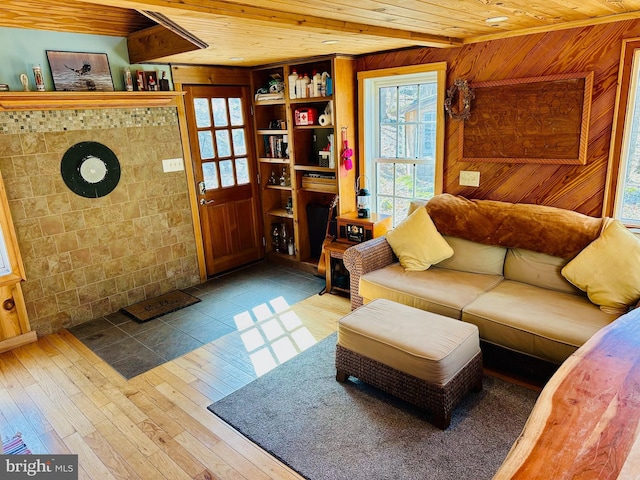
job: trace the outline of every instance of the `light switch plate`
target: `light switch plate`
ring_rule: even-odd
[[[167,173],[168,172],[184,171],[184,163],[182,158],[174,158],[172,159],[166,159],[162,160],[163,164],[163,172]]]
[[[480,179],[480,171],[460,171],[459,182],[459,186],[466,186],[479,187]]]

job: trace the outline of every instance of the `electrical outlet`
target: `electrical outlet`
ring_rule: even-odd
[[[182,158],[175,158],[171,159],[166,159],[162,160],[163,166],[163,172],[167,173],[168,172],[173,172],[180,171],[184,170],[184,164]]]
[[[459,186],[466,186],[479,187],[480,179],[480,171],[460,171],[459,180]]]

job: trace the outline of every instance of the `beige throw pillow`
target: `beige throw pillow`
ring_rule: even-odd
[[[614,220],[606,228],[601,235],[584,249],[562,269],[561,273],[571,283],[582,290],[587,292],[589,299],[607,313],[624,313],[640,299],[640,240],[618,220]]]
[[[437,230],[425,208],[419,208],[392,230],[386,234],[386,238],[402,266],[408,271],[422,271],[427,269],[432,265],[452,256],[453,250]]]

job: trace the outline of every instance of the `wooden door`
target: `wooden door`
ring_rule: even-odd
[[[248,87],[232,86],[184,86],[187,93],[185,103],[201,228],[207,277],[254,261],[263,257],[261,225],[259,221],[257,176],[255,170],[256,162],[250,127],[249,91]]]

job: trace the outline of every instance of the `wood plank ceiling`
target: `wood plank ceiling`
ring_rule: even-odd
[[[130,37],[130,48],[136,61],[153,61],[165,63],[250,66],[331,53],[341,53],[355,55],[415,46],[450,47],[487,40],[635,18],[640,17],[640,0],[359,0],[326,0],[322,2],[303,0],[131,0],[68,0],[64,2],[53,0],[5,0],[0,8],[0,26],[77,32]],[[162,46],[171,44],[176,33],[193,44],[195,38],[209,46],[202,48],[195,46],[176,49]],[[146,29],[155,24],[150,18],[162,24],[164,28]]]

